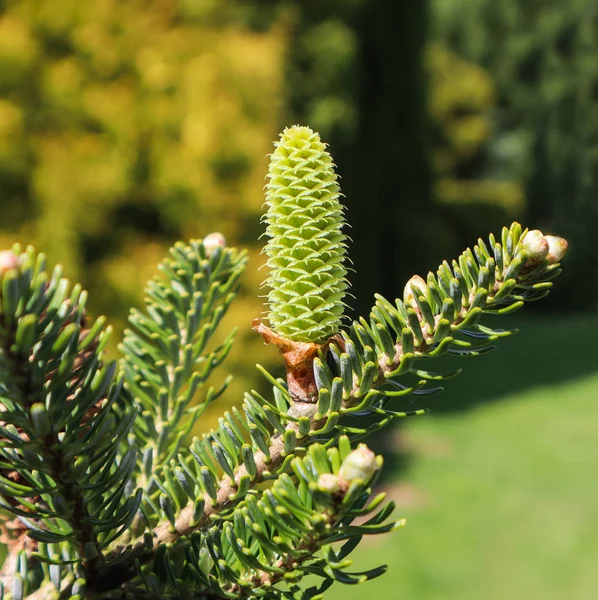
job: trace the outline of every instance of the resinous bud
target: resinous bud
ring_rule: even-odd
[[[338,475],[336,475],[329,473],[324,473],[319,476],[317,484],[319,490],[331,494],[336,494],[340,492],[342,488],[342,484],[341,480]]]
[[[12,251],[8,250],[2,250],[0,253],[0,276],[1,276],[8,271],[13,270],[18,270],[20,267],[20,263],[19,259]]]
[[[406,305],[411,306],[415,308],[417,305],[413,292],[413,289],[419,289],[424,295],[428,295],[428,287],[425,281],[422,277],[418,275],[414,275],[407,283],[404,289],[404,301]]]
[[[361,444],[347,456],[341,465],[338,475],[342,478],[348,481],[356,480],[369,481],[379,468],[379,463],[375,454],[366,445]]]
[[[531,230],[526,234],[521,243],[528,256],[528,264],[534,264],[543,261],[547,256],[549,252],[549,244],[542,232],[539,230]]]
[[[211,257],[217,249],[223,249],[226,245],[226,240],[223,234],[219,232],[214,232],[209,234],[203,239],[203,243],[205,250],[207,259]]]
[[[545,235],[545,240],[547,241],[549,250],[546,258],[550,264],[560,262],[566,253],[568,248],[568,243],[566,239],[560,237],[549,235]]]

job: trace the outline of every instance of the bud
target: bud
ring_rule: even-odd
[[[421,290],[424,295],[428,295],[428,287],[426,283],[422,277],[418,275],[414,275],[407,283],[404,289],[404,301],[406,305],[409,305],[415,308],[417,305],[412,289],[412,288]]]
[[[349,481],[358,480],[369,481],[374,474],[379,468],[377,457],[366,445],[361,444],[348,455],[342,463],[339,472],[340,477]]]
[[[207,258],[211,257],[217,249],[223,249],[226,245],[226,240],[222,233],[218,232],[214,232],[209,234],[203,239],[203,243],[205,250]]]
[[[325,492],[331,494],[337,494],[341,491],[342,487],[340,477],[329,473],[325,473],[320,475],[318,479],[317,486],[320,491]]]
[[[549,235],[544,236],[549,248],[548,252],[547,257],[548,262],[552,264],[555,263],[560,262],[566,253],[568,248],[568,243],[566,239],[560,237]]]
[[[528,264],[535,264],[541,262],[547,257],[549,250],[549,244],[545,237],[540,230],[530,230],[522,240],[522,246],[528,256]]]
[[[8,250],[0,251],[0,276],[10,270],[16,270],[20,268],[20,262],[18,258],[12,251]]]
[[[84,551],[86,559],[89,561],[94,560],[98,555],[97,545],[91,542],[87,542],[84,547]]]

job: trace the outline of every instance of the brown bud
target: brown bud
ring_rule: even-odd
[[[549,245],[544,236],[540,230],[530,230],[521,241],[522,245],[528,256],[528,264],[535,264],[541,262],[547,257],[549,250]]]
[[[203,244],[208,258],[212,256],[213,254],[218,248],[223,249],[226,245],[226,240],[222,233],[218,232],[214,232],[207,235],[203,240]]]
[[[374,474],[379,468],[378,458],[365,444],[361,444],[348,455],[342,463],[338,473],[340,477],[349,481],[356,480],[369,481]]]
[[[550,235],[546,235],[545,238],[548,244],[549,250],[546,258],[550,264],[560,262],[566,253],[568,248],[568,243],[566,239],[559,237]]]
[[[406,305],[409,305],[415,308],[417,305],[412,289],[420,289],[425,296],[428,292],[428,287],[425,281],[422,277],[418,275],[414,275],[407,283],[404,289],[404,301]]]
[[[317,484],[318,489],[321,491],[332,494],[338,494],[341,490],[343,486],[342,484],[345,483],[345,487],[347,482],[343,482],[339,476],[328,473],[324,473],[319,476]]]
[[[0,253],[0,276],[10,270],[16,270],[20,268],[20,263],[19,259],[12,251],[8,250],[2,250]]]

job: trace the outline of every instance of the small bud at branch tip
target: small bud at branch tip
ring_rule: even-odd
[[[12,251],[8,250],[0,251],[0,276],[8,271],[13,270],[18,270],[20,267],[20,263],[19,259]]]
[[[566,239],[560,237],[549,235],[544,236],[549,248],[547,256],[547,260],[552,264],[560,262],[566,253],[568,248],[568,243]]]
[[[415,308],[417,306],[414,295],[413,290],[418,288],[426,296],[428,292],[428,287],[426,283],[422,277],[418,275],[414,275],[410,279],[405,286],[404,291],[404,300],[405,304],[411,306]]]
[[[214,232],[207,235],[203,240],[203,244],[206,252],[206,255],[209,259],[217,249],[223,249],[226,245],[226,240],[223,234],[219,232]]]
[[[329,473],[325,473],[319,476],[318,483],[318,487],[321,491],[332,494],[336,494],[340,492],[342,488],[341,481],[340,477]]]
[[[376,456],[367,446],[361,444],[347,456],[340,466],[339,473],[340,477],[349,481],[356,480],[369,481],[378,469],[380,465]]]
[[[528,256],[528,264],[535,264],[541,262],[547,257],[549,250],[549,244],[540,230],[530,230],[522,240],[522,245]]]

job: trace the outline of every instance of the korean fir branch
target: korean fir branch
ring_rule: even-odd
[[[263,480],[274,477],[288,468],[296,446],[305,445],[311,438],[315,404],[306,402],[317,396],[312,363],[319,349],[338,331],[344,306],[343,299],[347,285],[343,263],[346,250],[340,194],[331,157],[317,134],[304,126],[286,129],[272,154],[267,187],[267,235],[271,238],[265,250],[268,255],[271,319],[284,335],[276,337],[287,361],[289,389],[267,375],[274,384],[274,398],[270,402],[253,391],[247,394],[241,410],[235,409],[220,419],[218,428],[195,441],[190,449],[192,460],[182,451],[165,471],[161,481],[156,481],[162,493],[154,508],[160,509],[166,520],[155,529],[154,547],[200,528],[232,504],[243,499],[247,492]],[[254,326],[263,333],[265,326],[257,320]],[[268,329],[270,342],[276,335]]]
[[[16,600],[50,581],[57,590],[68,583],[70,596],[77,599],[105,565],[104,549],[127,528],[139,507],[142,493],[128,489],[137,451],[124,443],[132,425],[132,415],[117,422],[112,409],[123,383],[115,377],[116,365],[103,361],[103,350],[110,332],[103,317],[89,324],[86,315],[86,292],[62,277],[60,266],[48,275],[44,256],[17,246],[0,254],[0,507],[15,520],[2,526],[13,550],[3,568],[3,575],[10,584],[11,597]],[[24,551],[18,551],[25,533],[34,542]]]
[[[566,250],[566,241],[536,232],[523,232],[518,224],[504,230],[499,243],[491,235],[488,246],[480,241],[473,251],[468,250],[451,266],[446,262],[426,282],[416,276],[407,285],[405,299],[392,304],[379,296],[369,321],[362,319],[344,331],[340,330],[343,295],[346,285],[342,263],[345,251],[338,196],[330,159],[316,134],[298,126],[285,131],[272,157],[270,169],[268,229],[274,243],[284,249],[283,260],[277,262],[274,250],[266,248],[272,268],[279,268],[268,280],[270,287],[279,286],[281,294],[270,294],[272,330],[259,320],[253,326],[269,342],[278,345],[287,366],[286,382],[260,369],[273,386],[272,398],[266,398],[254,391],[247,393],[242,407],[224,415],[217,429],[192,442],[191,459],[182,452],[163,473],[159,505],[165,520],[155,529],[154,548],[201,529],[246,496],[257,484],[288,471],[294,455],[313,442],[327,439],[329,444],[343,432],[356,439],[398,418],[425,412],[397,410],[388,400],[412,393],[421,395],[440,390],[423,388],[428,381],[450,377],[422,369],[414,361],[450,352],[472,356],[488,349],[488,344],[513,332],[493,330],[478,323],[484,313],[513,311],[525,302],[546,294],[553,278],[560,272],[558,262]],[[360,416],[373,413],[377,418],[367,426],[348,425],[340,419],[344,415]],[[308,330],[314,336],[311,342],[299,332]],[[293,281],[300,281],[299,293],[293,293]],[[329,314],[322,306],[335,308]],[[310,255],[312,242],[317,251]]]
[[[225,519],[178,541],[170,547],[162,546],[147,570],[125,587],[136,597],[212,598],[284,598],[305,600],[321,593],[335,581],[346,583],[359,583],[380,575],[387,569],[383,566],[364,572],[346,572],[352,561],[348,556],[364,535],[384,533],[402,526],[404,521],[387,522],[395,506],[391,503],[384,505],[384,493],[372,498],[371,487],[382,460],[363,445],[352,451],[349,439],[343,435],[335,446],[327,449],[318,444],[312,444],[303,458],[295,457],[290,465],[290,473],[281,475],[262,495],[249,494]],[[299,585],[306,575],[314,575],[322,580],[316,585],[305,590]],[[359,525],[353,524],[354,518],[370,517]]]
[[[210,387],[203,393],[201,402],[197,402],[201,390],[211,374],[225,359],[232,345],[235,331],[231,332],[221,344],[208,351],[208,345],[235,295],[238,279],[247,262],[246,254],[226,247],[224,237],[219,233],[212,233],[203,240],[192,241],[188,244],[178,243],[170,251],[170,255],[158,266],[161,273],[150,281],[146,289],[146,311],[133,309],[129,318],[130,328],[126,330],[121,347],[125,388],[131,398],[122,405],[126,412],[131,402],[138,410],[134,431],[138,444],[143,450],[143,460],[139,481],[149,495],[157,491],[155,475],[178,454],[181,444],[207,406],[222,394],[228,383],[228,379],[217,389]]]
[[[332,160],[316,133],[305,127],[293,127],[284,131],[271,159],[267,188],[266,233],[270,239],[265,249],[270,269],[269,327],[257,319],[253,327],[269,342],[278,346],[287,366],[286,385],[269,378],[283,398],[275,402],[284,418],[288,413],[310,419],[302,428],[313,436],[333,430],[359,436],[381,427],[394,418],[425,412],[416,410],[408,413],[387,406],[389,399],[412,394],[431,394],[443,388],[424,388],[427,382],[448,378],[456,373],[438,374],[422,368],[421,361],[447,352],[470,357],[493,349],[491,343],[515,331],[494,330],[479,322],[484,314],[506,314],[548,294],[552,281],[561,271],[559,263],[568,248],[566,240],[537,231],[524,231],[518,223],[504,229],[498,241],[491,235],[487,244],[481,239],[451,264],[446,261],[425,281],[417,275],[406,284],[404,298],[390,302],[378,294],[369,319],[361,318],[344,331],[340,331],[346,288],[344,219]],[[367,429],[339,424],[338,418],[351,413],[358,416],[375,413],[379,419]],[[305,435],[302,444],[311,438]]]
[[[429,381],[440,381],[457,375],[461,370],[444,373],[433,372],[423,368],[429,360],[447,353],[462,356],[476,356],[493,350],[496,340],[515,334],[517,330],[492,329],[480,321],[485,315],[509,314],[522,307],[526,302],[539,300],[548,294],[553,280],[561,271],[560,262],[567,250],[567,240],[535,230],[527,231],[516,222],[509,228],[503,228],[499,241],[491,234],[487,243],[480,238],[472,250],[468,249],[450,264],[445,260],[435,273],[430,272],[425,280],[419,276],[412,277],[405,287],[404,297],[391,302],[378,294],[368,320],[361,318],[342,333],[342,339],[331,342],[328,358],[321,356],[314,360],[314,368],[320,399],[336,386],[342,387],[339,414],[376,415],[379,419],[365,428],[339,428],[344,432],[359,436],[371,433],[395,418],[408,414],[391,407],[392,399],[410,394],[427,395],[443,391],[441,387],[426,388]],[[330,403],[326,397],[318,413],[323,414]]]

